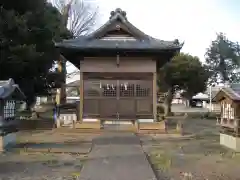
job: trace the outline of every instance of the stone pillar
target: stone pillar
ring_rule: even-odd
[[[153,74],[153,113],[154,121],[157,121],[157,74],[155,71]]]
[[[183,135],[183,124],[182,120],[180,120],[177,122],[176,129],[176,130],[179,134]]]
[[[79,119],[81,124],[83,121],[83,107],[84,95],[83,92],[84,94],[84,89],[83,84],[84,86],[83,79],[83,74],[84,73],[80,72],[80,101],[79,114],[80,112]]]
[[[60,126],[59,111],[59,109],[61,101],[61,88],[57,88],[56,93],[56,98],[55,100],[56,104],[56,108],[55,106],[56,110],[56,115],[57,113],[56,118],[55,125],[58,129]],[[60,59],[58,60],[57,69],[60,74],[62,71],[62,65]]]
[[[58,116],[56,123],[56,127],[59,128],[61,127],[61,125],[59,117]]]
[[[56,105],[59,106],[60,105],[61,97],[61,88],[57,88],[56,95]],[[59,73],[63,72],[62,71],[62,65],[60,60],[58,60],[58,64],[57,68]]]

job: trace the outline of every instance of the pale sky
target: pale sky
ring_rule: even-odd
[[[204,55],[212,40],[215,40],[217,32],[224,32],[229,39],[231,40],[240,42],[240,1],[236,0],[149,0],[145,1],[141,0],[87,0],[96,4],[99,8],[99,22],[96,26],[97,29],[109,19],[110,12],[118,7],[127,12],[127,17],[130,22],[145,33],[156,38],[163,40],[170,40],[179,39],[181,43],[184,41],[185,43],[181,51],[196,56],[198,56],[203,63],[204,61]],[[67,70],[72,71],[72,67]]]

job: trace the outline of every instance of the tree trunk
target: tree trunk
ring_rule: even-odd
[[[33,110],[31,109],[35,106],[36,102],[36,97],[28,97],[26,101],[26,110],[31,111]]]
[[[63,80],[61,87],[60,96],[61,96],[60,99],[60,104],[65,104],[66,102],[66,61],[67,60],[63,59],[62,66]]]
[[[171,109],[172,101],[174,93],[174,92],[173,88],[169,88],[167,92],[167,97],[166,97],[164,102],[165,108],[164,115],[167,116],[171,116],[172,114]]]

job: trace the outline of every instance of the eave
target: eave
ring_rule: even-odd
[[[80,61],[86,57],[105,57],[109,56],[113,57],[118,55],[121,56],[135,57],[146,56],[151,58],[157,61],[158,66],[162,65],[172,58],[176,53],[180,52],[183,45],[178,42],[178,40],[170,41],[165,41],[158,39],[152,37],[148,35],[141,31],[128,21],[126,17],[126,12],[121,10],[122,9],[118,8],[116,10],[111,12],[110,19],[102,26],[97,30],[90,34],[85,36],[81,36],[75,39],[64,40],[64,41],[55,44],[55,46],[58,50],[63,56],[77,67],[80,68]],[[113,38],[114,36],[109,32],[113,32],[113,30],[117,32],[121,32],[121,40],[115,38],[111,39],[106,39],[110,33]],[[131,37],[129,40],[126,36]],[[119,31],[122,29],[124,31]]]
[[[227,97],[228,98],[233,101],[239,102],[240,100],[240,96],[234,92],[235,91],[230,88],[225,88],[225,87],[220,90],[219,91],[216,95],[212,100],[218,102],[220,102]]]
[[[59,49],[62,55],[75,66],[80,69],[80,61],[84,59],[84,57],[114,57],[118,55],[121,57],[150,57],[155,60],[157,61],[157,66],[160,67],[165,63],[171,59],[174,55],[180,51],[180,49],[167,49],[163,50],[155,49],[148,50],[144,49],[143,50],[129,49],[104,49],[106,50],[100,49],[96,49],[92,50],[88,49],[83,50],[75,49],[74,49],[63,48]]]

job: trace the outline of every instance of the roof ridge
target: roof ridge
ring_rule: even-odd
[[[171,41],[167,41],[153,37],[145,33],[139,29],[130,22],[128,20],[126,16],[126,12],[121,10],[122,9],[118,8],[116,10],[111,12],[109,20],[95,31],[87,35],[76,37],[78,38],[63,41],[58,43],[55,43],[55,47],[61,48],[82,49],[111,49],[116,48],[124,50],[125,49],[134,49],[145,50],[149,49],[154,50],[162,50],[169,49],[179,51],[183,47],[184,43],[179,43],[178,39]],[[129,41],[125,39],[111,39],[111,41],[106,41],[107,39],[101,39],[101,37],[105,37],[106,33],[113,30],[119,30],[118,25],[125,31],[133,36],[136,39],[133,41]]]
[[[110,25],[119,18],[123,24],[124,23],[131,31],[131,29],[135,31],[142,36],[143,39],[147,39],[148,35],[146,34],[135,26],[130,22],[128,20],[126,16],[128,14],[120,8],[116,8],[116,10],[115,11],[111,11],[109,20],[105,23],[99,28],[95,31],[91,33],[88,35],[87,36],[88,39],[94,38],[96,34],[104,30],[108,28],[106,27]]]
[[[233,88],[229,87],[223,87],[227,90],[230,90],[231,92],[232,93],[236,96],[240,98],[240,94],[237,93]]]

